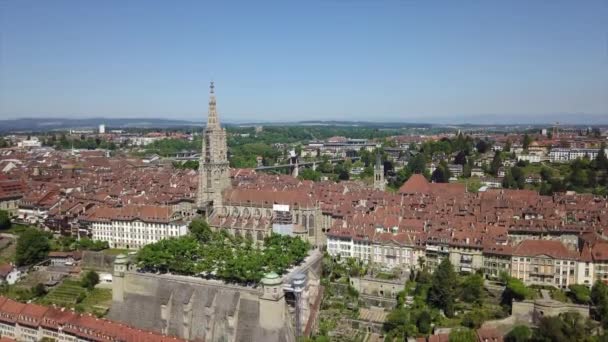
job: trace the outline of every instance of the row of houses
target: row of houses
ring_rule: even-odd
[[[79,341],[109,341],[157,342],[182,341],[182,339],[171,337],[134,328],[121,323],[83,314],[78,314],[69,310],[43,306],[35,304],[26,304],[14,301],[0,295],[0,335],[3,339],[19,341],[38,341],[45,340],[74,342]]]
[[[467,239],[463,241],[430,239],[420,245],[413,236],[403,233],[391,233],[381,232],[371,237],[349,234],[343,231],[330,231],[327,235],[327,251],[331,256],[343,258],[353,258],[367,263],[371,263],[387,268],[418,269],[425,266],[432,269],[444,258],[448,258],[458,272],[469,272],[482,271],[488,278],[497,279],[504,273],[522,280],[525,284],[551,285],[562,289],[574,284],[592,285],[597,280],[608,282],[608,242],[592,234],[587,234],[580,238],[581,250],[572,247],[557,239],[526,239],[514,244],[485,244]]]

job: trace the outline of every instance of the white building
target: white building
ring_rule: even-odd
[[[40,147],[43,145],[42,144],[37,137],[31,137],[30,139],[26,139],[18,142],[17,145],[18,147],[25,148],[33,148]]]
[[[553,148],[549,153],[549,160],[554,163],[567,162],[586,157],[586,156],[591,159],[595,159],[599,153],[599,149],[581,148]],[[606,150],[603,152],[606,153]]]
[[[99,127],[99,134],[105,134],[105,124],[100,124]]]
[[[155,243],[163,239],[186,235],[188,231],[187,226],[179,212],[174,212],[171,207],[165,206],[139,206],[132,205],[119,208],[100,207],[95,210],[84,220],[90,224],[90,230],[93,240],[107,241],[111,248],[117,248],[138,249],[148,244]]]
[[[156,141],[164,139],[161,137],[148,137],[140,136],[138,137],[132,137],[130,138],[130,142],[132,146],[146,146]]]
[[[8,285],[12,285],[16,283],[21,277],[22,276],[21,271],[12,265],[10,264],[2,264],[4,265],[0,265],[0,283],[7,283]]]
[[[390,269],[398,267],[406,269],[416,268],[418,264],[418,258],[425,256],[424,250],[415,247],[409,235],[405,233],[391,233],[382,231],[377,231],[371,238],[352,237],[350,233],[346,231],[342,231],[327,234],[327,250],[329,255],[344,258],[353,258],[368,263],[373,263],[386,269]]]

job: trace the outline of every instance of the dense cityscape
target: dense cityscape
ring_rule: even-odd
[[[224,340],[311,341],[442,340],[516,341],[557,332],[554,326],[574,324],[582,336],[600,334],[608,316],[608,222],[606,128],[551,125],[525,128],[413,126],[385,129],[356,125],[222,126],[216,107],[215,88],[211,82],[207,120],[203,129],[182,127],[150,131],[114,129],[101,124],[95,128],[4,134],[0,151],[0,213],[2,220],[0,323],[2,336],[18,340],[48,339],[117,341]]]
[[[146,1],[0,0],[0,342],[608,342],[608,98],[607,1],[326,1]]]

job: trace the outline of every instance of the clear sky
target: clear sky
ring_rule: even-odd
[[[608,0],[535,0],[389,1],[375,0],[273,1],[124,1],[0,0],[0,118],[39,117],[166,117],[194,120],[205,118],[209,80],[215,79],[220,117],[223,121],[296,120],[318,119],[404,121],[460,121],[469,118],[521,118],[532,121],[556,114],[582,114],[608,118]]]

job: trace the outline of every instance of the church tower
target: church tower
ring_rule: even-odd
[[[214,90],[214,83],[211,81],[210,90],[208,120],[206,126],[203,131],[202,148],[201,155],[199,162],[199,181],[197,199],[197,206],[209,214],[211,209],[222,205],[222,191],[230,186],[229,163],[227,157],[226,129],[221,128],[219,119],[216,108],[216,102]]]
[[[384,191],[386,186],[384,176],[384,167],[382,163],[381,164],[381,159],[380,154],[376,154],[376,163],[374,169],[374,179],[373,188],[379,190]]]

